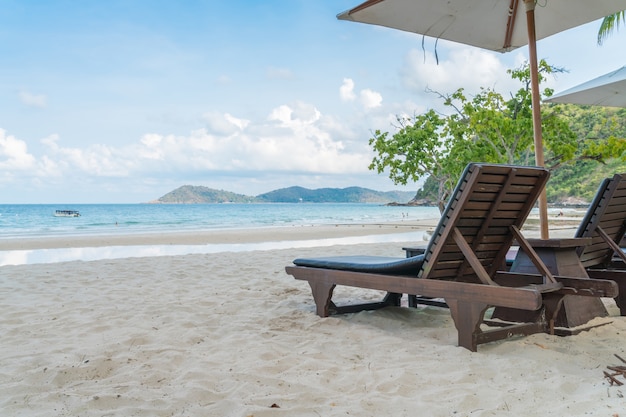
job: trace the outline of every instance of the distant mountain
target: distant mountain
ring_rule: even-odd
[[[295,186],[273,191],[257,196],[258,200],[266,202],[286,202],[290,203],[299,202],[305,202],[322,203],[326,202],[345,203],[376,203],[407,202],[415,196],[415,193],[398,191],[382,192],[359,187],[337,188],[329,188],[311,189]]]
[[[151,203],[168,203],[187,204],[210,203],[247,203],[256,202],[255,197],[251,197],[222,190],[217,190],[202,186],[184,185],[166,194]]]
[[[341,189],[335,188],[323,188],[314,190],[296,186],[273,191],[254,197],[201,186],[184,185],[151,202],[159,204],[188,204],[211,203],[273,203],[277,202],[294,203],[302,202],[313,203],[388,203],[396,202],[403,203],[410,201],[416,193],[397,191],[381,192],[359,187],[350,187]]]

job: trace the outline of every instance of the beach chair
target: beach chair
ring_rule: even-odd
[[[519,232],[550,174],[544,168],[481,164],[469,164],[463,173],[443,213],[424,254],[410,258],[395,258],[368,256],[327,257],[293,260],[294,266],[286,266],[286,272],[296,279],[307,281],[311,288],[318,316],[324,317],[334,314],[348,313],[390,306],[399,306],[402,294],[418,294],[420,300],[443,298],[450,310],[458,335],[458,344],[472,351],[477,351],[477,345],[513,336],[553,330],[552,323],[563,297],[568,294],[598,297],[617,295],[617,287],[614,281],[555,277],[543,266],[543,274],[519,274],[500,271],[509,247],[515,238],[528,252],[534,251]],[[532,323],[501,323],[503,326],[483,330],[481,326],[486,310],[492,306],[500,306],[533,311],[541,309],[546,313]],[[331,300],[335,285],[351,286],[386,291],[386,297],[380,302],[338,307]],[[536,261],[540,266],[541,260],[537,257]]]
[[[626,255],[620,246],[626,232],[626,174],[616,174],[611,178],[607,178],[601,184],[574,237],[587,237],[592,238],[592,243],[578,249],[579,258],[590,277],[615,280],[619,287],[619,294],[615,299],[616,303],[620,309],[620,314],[626,317]]]

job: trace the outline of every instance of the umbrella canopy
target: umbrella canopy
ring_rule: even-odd
[[[626,9],[626,0],[544,0],[536,4],[535,0],[369,0],[337,16],[338,19],[378,25],[474,46],[495,51],[505,52],[527,44],[529,48],[534,138],[536,165],[544,166],[543,145],[541,126],[540,100],[536,46],[537,40]],[[544,191],[539,199],[539,213],[542,239],[548,238],[547,200]]]
[[[626,107],[626,66],[619,69],[586,82],[557,94],[543,101],[554,103],[567,103],[613,107]]]
[[[354,8],[339,14],[338,19],[378,25],[469,45],[495,51],[506,52],[529,44],[525,4],[525,0],[451,0],[443,1],[421,0],[369,0]],[[536,5],[535,39],[541,39],[566,30],[626,9],[626,0],[543,0]]]

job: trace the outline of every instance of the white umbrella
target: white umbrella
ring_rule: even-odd
[[[567,103],[613,107],[626,107],[626,65],[614,71],[591,80],[552,96],[544,101],[554,103]]]
[[[626,0],[541,0],[536,5],[536,0],[369,0],[351,9],[338,15],[338,19],[378,25],[416,33],[439,39],[443,39],[496,51],[505,52],[528,44],[531,79],[532,103],[536,165],[544,166],[543,145],[541,127],[540,104],[536,46],[537,40],[626,9]],[[539,197],[539,209],[542,238],[548,238],[547,202],[545,192]],[[535,21],[535,8],[537,8],[537,18]]]

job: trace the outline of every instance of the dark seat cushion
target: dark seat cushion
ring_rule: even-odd
[[[385,257],[377,256],[338,256],[310,258],[302,258],[296,259],[292,262],[298,266],[302,266],[329,269],[386,274],[417,274],[421,267],[424,259],[424,255],[420,255],[409,258]]]

